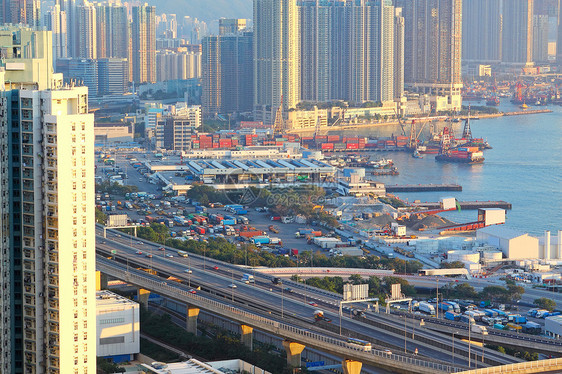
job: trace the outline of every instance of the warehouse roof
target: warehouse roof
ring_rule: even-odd
[[[511,229],[507,227],[500,225],[492,225],[494,226],[489,226],[478,230],[478,233],[482,233],[498,237],[502,239],[510,240],[519,237],[528,235],[528,234],[517,230]]]

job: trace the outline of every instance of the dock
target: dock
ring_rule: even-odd
[[[418,185],[386,185],[385,187],[387,192],[395,193],[396,192],[420,192],[443,191],[462,191],[462,186],[455,184],[420,184]]]
[[[499,208],[508,210],[512,210],[512,204],[504,201],[459,201],[458,203],[460,206],[461,210],[474,210],[482,208]],[[421,203],[410,203],[411,206],[421,208],[426,208],[430,210],[436,209],[440,209],[440,202],[423,202]]]

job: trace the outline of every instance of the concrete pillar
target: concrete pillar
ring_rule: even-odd
[[[545,231],[544,244],[544,259],[546,260],[550,260],[550,248],[551,238],[550,231]]]
[[[362,363],[358,361],[350,360],[345,359],[342,363],[342,366],[344,374],[360,374],[361,372],[362,367]]]
[[[557,259],[562,259],[562,230],[558,230],[558,234],[557,249]]]
[[[148,303],[150,292],[150,291],[145,289],[139,288],[137,291],[138,301],[140,304],[147,308],[148,308]]]
[[[199,308],[189,307],[188,305],[187,310],[186,327],[187,331],[195,335],[197,335],[197,321],[200,310]]]
[[[253,350],[253,328],[249,326],[245,325],[241,325],[241,342],[247,347],[251,350]]]
[[[106,274],[99,272],[101,271],[96,271],[96,291],[107,289],[108,281],[108,277]]]
[[[287,353],[287,364],[291,367],[301,367],[301,354],[305,347],[305,346],[299,343],[284,340],[282,344],[285,349]]]

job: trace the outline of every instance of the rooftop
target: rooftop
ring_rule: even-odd
[[[492,225],[494,226],[489,226],[478,230],[478,233],[482,233],[496,236],[500,238],[508,240],[528,235],[528,234],[517,230],[511,229],[505,226],[501,225]]]
[[[138,305],[138,303],[119,295],[109,291],[105,290],[96,291],[96,304],[98,308],[101,307],[122,306],[126,305],[127,306],[133,306]]]

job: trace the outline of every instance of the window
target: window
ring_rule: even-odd
[[[99,343],[100,345],[115,344],[124,343],[125,339],[125,337],[123,336],[118,336],[116,337],[100,338]]]

